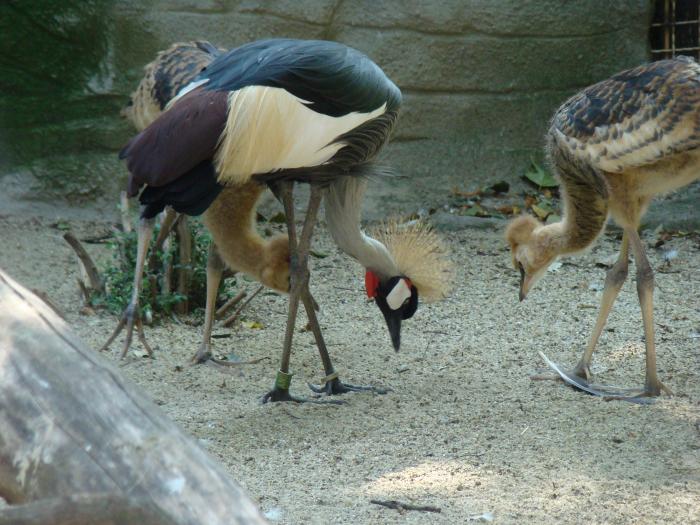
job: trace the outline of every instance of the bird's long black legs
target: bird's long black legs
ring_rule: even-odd
[[[262,401],[293,401],[300,402],[305,400],[290,396],[289,389],[291,378],[289,367],[291,349],[299,303],[304,291],[308,289],[309,272],[308,267],[308,253],[321,197],[320,189],[312,185],[308,208],[300,240],[297,243],[293,196],[293,182],[281,182],[273,189],[284,206],[288,232],[290,251],[290,287],[288,316],[281,361],[273,389],[262,397]]]
[[[334,369],[316,315],[316,304],[309,290],[309,281],[308,258],[315,224],[322,196],[322,188],[311,184],[309,202],[302,232],[297,242],[294,214],[292,183],[280,182],[272,189],[284,205],[290,245],[290,288],[288,317],[281,361],[274,388],[262,398],[262,402],[275,401],[305,401],[289,395],[289,387],[291,379],[289,368],[292,341],[299,304],[302,300],[321,357],[326,375],[323,387],[308,386],[316,392],[330,395],[356,391],[373,391],[386,394],[386,390],[363,386],[347,385],[340,382]]]
[[[143,331],[143,326],[139,309],[139,297],[143,282],[144,267],[147,253],[153,233],[155,220],[153,219],[141,219],[139,224],[137,256],[131,301],[124,311],[117,326],[107,341],[99,351],[106,350],[113,341],[124,328],[126,328],[126,338],[121,355],[122,359],[126,354],[132,341],[134,324],[136,324],[137,331],[140,341],[150,356],[152,356],[152,350],[146,341]]]
[[[593,354],[612,307],[628,275],[629,255],[629,240],[628,235],[624,232],[621,247],[618,259],[612,268],[607,272],[602,299],[595,326],[583,355],[574,370],[575,375],[587,381],[591,381],[590,365]]]
[[[372,386],[362,386],[349,384],[341,382],[333,366],[324,340],[319,325],[314,307],[314,302],[307,288],[302,296],[302,298],[312,331],[314,335],[324,368],[326,376],[321,386],[308,385],[310,389],[319,394],[336,395],[351,392],[371,391],[380,394],[386,394],[388,390],[379,388]]]
[[[198,364],[206,361],[211,358],[211,336],[215,312],[215,303],[219,287],[225,267],[225,263],[221,258],[213,241],[209,247],[207,262],[206,292],[205,318],[204,323],[203,338],[200,347],[195,355],[191,359],[192,363]]]

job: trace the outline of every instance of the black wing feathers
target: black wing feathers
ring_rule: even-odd
[[[307,101],[310,108],[317,112],[336,117],[353,112],[371,112],[386,103],[388,110],[397,110],[401,101],[401,92],[386,76],[381,69],[362,53],[338,43],[327,41],[274,39],[254,42],[234,49],[218,57],[198,77],[210,79],[204,89],[232,91],[254,85],[282,88],[303,100]]]
[[[217,183],[217,174],[211,161],[203,161],[183,175],[169,183],[162,186],[147,186],[139,197],[139,201],[144,207],[141,214],[143,218],[153,218],[164,209],[166,205],[172,206],[177,212],[193,216],[199,215],[204,212],[218,195],[223,187]]]

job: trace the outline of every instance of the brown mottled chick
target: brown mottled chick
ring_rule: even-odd
[[[225,51],[206,41],[175,42],[167,49],[159,52],[154,60],[144,67],[144,76],[136,89],[132,94],[128,105],[122,109],[122,115],[131,121],[137,130],[141,131],[153,122],[166,108],[169,102],[185,87],[215,58]]]
[[[558,256],[575,253],[589,247],[603,230],[608,217],[612,217],[624,230],[619,258],[607,275],[599,314],[586,350],[572,374],[564,374],[569,382],[588,392],[639,402],[643,397],[658,396],[662,390],[670,392],[657,377],[653,316],[653,272],[638,232],[641,219],[654,196],[680,188],[700,178],[700,66],[686,56],[655,62],[625,71],[583,90],[564,103],[554,115],[547,137],[547,154],[560,181],[564,202],[564,216],[561,222],[545,225],[529,216],[518,217],[508,227],[506,237],[511,246],[514,265],[521,273],[520,300],[524,299],[535,283]],[[639,396],[589,385],[591,358],[609,312],[628,273],[628,256],[630,249],[636,263],[637,290],[642,312],[646,350],[646,378]]]

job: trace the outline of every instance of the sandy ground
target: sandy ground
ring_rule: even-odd
[[[678,256],[664,267],[662,251],[648,250],[657,273],[656,318],[660,377],[676,393],[650,406],[605,401],[579,393],[555,381],[531,381],[530,376],[543,368],[538,349],[563,364],[575,364],[593,324],[605,274],[595,263],[608,258],[616,251],[615,235],[605,235],[589,254],[569,260],[548,275],[523,303],[517,302],[517,280],[499,231],[473,230],[446,233],[458,265],[453,295],[442,304],[422,305],[415,317],[404,324],[402,351],[394,354],[379,311],[363,297],[362,269],[338,252],[322,228],[314,246],[333,255],[312,261],[312,291],[322,305],[321,322],[336,366],[345,381],[391,387],[389,395],[355,394],[345,396],[346,405],[259,404],[259,397],[271,386],[280,353],[286,310],[286,299],[270,293],[257,298],[244,317],[264,324],[264,329],[217,328],[216,350],[246,359],[267,358],[228,375],[206,366],[185,366],[199,344],[201,328],[171,323],[147,329],[147,337],[158,349],[155,361],[132,357],[118,363],[122,371],[227,467],[274,523],[466,523],[488,512],[495,523],[700,523],[700,261],[697,239],[674,239],[664,247],[677,250]],[[81,316],[75,279],[79,273],[75,258],[49,220],[6,215],[0,219],[0,266],[24,285],[44,291],[61,307],[74,329],[91,347],[99,348],[117,321],[107,314]],[[594,360],[594,371],[601,382],[634,386],[643,382],[644,346],[634,283],[625,284]],[[294,394],[307,395],[306,381],[317,381],[323,373],[310,333],[297,331],[292,359]],[[391,510],[370,503],[374,499],[437,506],[441,513]],[[92,236],[109,228],[105,223],[71,220],[77,236]],[[104,260],[105,249],[90,244],[90,253]],[[116,362],[119,344],[104,356]],[[650,232],[645,238],[650,246],[655,238]]]

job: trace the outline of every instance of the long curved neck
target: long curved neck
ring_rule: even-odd
[[[340,249],[357,260],[366,268],[371,270],[380,277],[388,277],[400,275],[397,264],[385,246],[380,242],[365,234],[360,227],[362,200],[366,183],[362,177],[346,176],[332,182],[325,195],[325,215],[327,226],[334,240]]]
[[[247,183],[234,187],[224,188],[217,198],[203,215],[204,222],[211,234],[222,258],[231,269],[257,276],[266,246],[265,240],[261,238],[255,227],[255,212],[258,199],[265,187],[256,183]]]
[[[608,214],[608,190],[606,181],[600,172],[588,163],[577,159],[557,145],[551,144],[550,157],[561,181],[561,190],[564,203],[564,216],[561,222],[542,227],[539,234],[546,236],[551,244],[551,249],[557,254],[568,254],[582,250],[592,244],[604,228]]]

